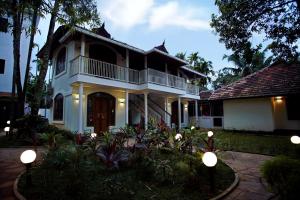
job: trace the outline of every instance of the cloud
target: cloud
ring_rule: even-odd
[[[178,0],[168,1],[164,3],[158,3],[157,0],[107,0],[109,1],[104,1],[100,4],[99,4],[101,12],[104,18],[104,20],[108,20],[113,26],[127,30],[142,24],[148,26],[152,30],[158,30],[164,28],[168,26],[178,27],[190,30],[210,30],[208,15],[206,14],[209,12],[202,7],[195,7],[184,5],[179,4]]]
[[[129,29],[137,25],[142,24],[147,22],[147,16],[154,3],[154,0],[110,0],[100,5],[101,14],[107,19],[112,22],[112,25],[115,26],[125,29]]]
[[[149,20],[150,29],[154,30],[163,28],[167,26],[175,26],[180,27],[191,30],[209,30],[210,28],[209,21],[207,20],[200,19],[201,15],[205,14],[203,9],[184,6],[178,5],[180,4],[176,1],[171,1],[167,3],[154,8],[152,10]]]

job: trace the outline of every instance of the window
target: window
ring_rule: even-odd
[[[300,103],[299,105],[300,99],[300,95],[296,95],[294,96],[290,96],[286,97],[286,102],[287,114],[288,120],[300,120]]]
[[[8,26],[8,19],[0,17],[0,32],[7,32]]]
[[[62,121],[63,119],[63,104],[64,98],[62,94],[57,94],[54,99],[54,115],[53,119],[57,121]]]
[[[57,75],[64,71],[65,70],[66,56],[66,49],[64,46],[59,52],[57,56],[56,64],[56,68],[55,75]]]
[[[4,74],[5,68],[5,60],[4,59],[0,59],[0,74]]]

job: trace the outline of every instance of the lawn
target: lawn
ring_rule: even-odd
[[[261,154],[270,155],[287,155],[292,157],[297,156],[299,157],[300,149],[299,145],[292,144],[290,140],[290,136],[268,135],[263,134],[265,133],[254,133],[242,132],[219,130],[214,130],[215,145],[217,149],[223,150],[227,150],[245,152]],[[204,135],[207,133],[203,131],[199,131]]]

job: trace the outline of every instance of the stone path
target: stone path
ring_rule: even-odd
[[[13,192],[13,185],[16,178],[25,168],[22,164],[19,158],[22,152],[28,149],[33,149],[29,147],[25,147],[23,148],[0,148],[0,199],[7,200],[14,200],[16,199]],[[38,151],[38,160],[41,156],[39,148]]]
[[[271,159],[273,157],[263,155],[246,153],[238,152],[226,151],[221,153],[221,157],[223,161],[234,169],[238,174],[240,181],[237,187],[228,195],[223,199],[230,200],[266,200],[272,198],[273,194],[267,191],[265,187],[261,182],[261,177],[260,168],[263,163],[267,160]]]

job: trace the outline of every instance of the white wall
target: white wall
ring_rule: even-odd
[[[239,130],[262,131],[273,131],[275,127],[273,120],[273,115],[271,98],[252,98],[250,99],[223,100],[224,118],[224,129],[235,130]]]
[[[13,37],[11,33],[11,29],[8,28],[8,32],[7,33],[3,32],[0,32],[0,59],[4,59],[5,61],[5,69],[4,74],[0,74],[0,92],[6,92],[11,93],[12,87],[13,65],[14,61],[13,56]],[[26,37],[25,31],[23,29],[23,32],[21,36],[20,53],[20,58],[21,78],[21,82],[23,86],[25,71],[26,65],[28,52],[29,42],[29,37]],[[30,21],[26,20],[24,20],[23,25],[24,28],[28,28],[30,25]],[[9,22],[12,23],[12,19],[9,19]]]
[[[275,129],[300,130],[300,120],[288,120],[287,114],[286,103],[285,98],[282,99],[282,101],[277,101],[273,98],[272,97],[273,109],[274,113]]]

